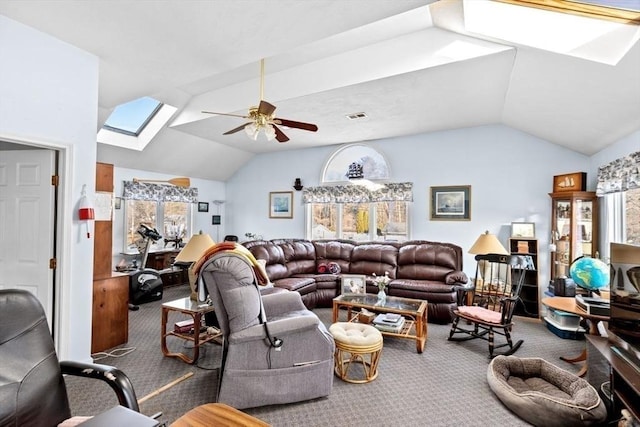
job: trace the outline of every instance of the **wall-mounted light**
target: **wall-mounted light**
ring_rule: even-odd
[[[296,178],[294,183],[293,187],[296,191],[300,191],[303,189],[303,185],[301,183],[301,178]]]

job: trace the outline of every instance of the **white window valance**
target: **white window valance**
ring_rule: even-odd
[[[174,202],[197,203],[198,199],[198,189],[194,187],[182,187],[171,185],[165,185],[152,183],[148,183],[136,181],[124,181],[123,198],[133,200],[155,201],[162,202]]]
[[[302,197],[303,203],[362,203],[392,201],[402,201],[409,202],[413,201],[412,187],[413,183],[408,182],[402,183],[394,183],[376,184],[377,188],[371,189],[363,185],[342,185],[330,186],[308,187],[304,188]]]
[[[606,165],[602,166],[598,168],[598,179],[596,192],[599,197],[609,193],[620,192],[636,188],[640,188],[640,151],[629,154],[629,155],[615,160]]]

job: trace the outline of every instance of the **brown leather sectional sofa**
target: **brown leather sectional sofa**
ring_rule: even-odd
[[[299,292],[305,305],[311,309],[317,307],[331,307],[333,298],[340,294],[340,274],[362,274],[367,276],[367,293],[377,293],[378,289],[373,282],[373,273],[381,277],[388,271],[391,280],[386,293],[390,295],[428,300],[428,321],[438,323],[449,323],[452,319],[452,310],[457,307],[462,287],[467,284],[468,278],[462,270],[463,257],[461,248],[453,244],[418,240],[403,242],[358,242],[346,240],[323,240],[313,241],[297,239],[275,239],[269,241],[261,240],[242,243],[251,251],[255,258],[265,260],[267,274],[276,287]],[[339,274],[318,274],[319,265],[334,262],[341,266]]]

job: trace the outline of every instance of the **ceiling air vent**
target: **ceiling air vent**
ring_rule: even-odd
[[[359,113],[355,113],[346,115],[346,117],[350,120],[355,120],[360,119],[367,118],[367,115],[363,112],[357,112]]]

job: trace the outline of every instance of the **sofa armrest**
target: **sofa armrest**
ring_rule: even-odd
[[[97,364],[72,361],[61,361],[60,366],[63,374],[91,378],[97,379],[106,382],[113,390],[117,396],[119,404],[132,410],[139,412],[138,402],[132,385],[129,378],[120,370],[112,366]]]
[[[285,340],[288,335],[297,334],[305,330],[317,329],[319,320],[316,315],[305,315],[279,319],[267,322],[270,336],[273,339],[277,338]],[[229,343],[241,343],[267,339],[264,324],[260,324],[232,333],[229,337]]]
[[[463,285],[467,284],[469,280],[467,274],[462,271],[450,271],[445,277],[445,283],[447,284],[458,285]]]
[[[276,317],[284,313],[303,310],[308,310],[303,303],[300,294],[297,292],[280,292],[278,293],[270,294],[262,296],[262,303],[267,317]]]

